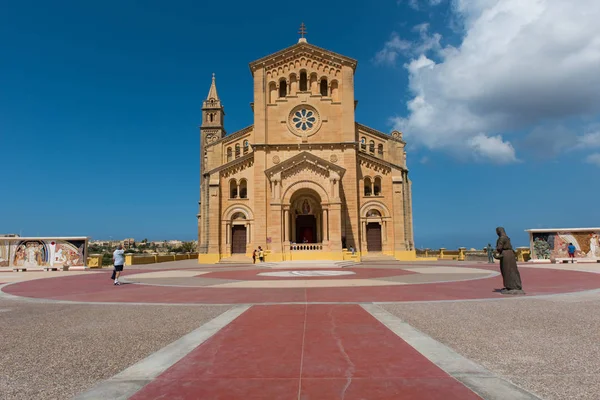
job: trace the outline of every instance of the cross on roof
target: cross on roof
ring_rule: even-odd
[[[304,38],[306,33],[306,28],[304,23],[302,21],[300,28],[301,29],[297,32],[301,35],[301,38]]]

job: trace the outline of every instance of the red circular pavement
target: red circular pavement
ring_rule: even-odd
[[[85,302],[179,303],[183,304],[200,303],[212,304],[318,302],[388,302],[484,299],[503,298],[507,297],[495,291],[503,286],[501,276],[482,279],[442,283],[434,283],[371,287],[367,286],[354,287],[300,288],[259,288],[180,287],[125,284],[115,288],[107,273],[94,273],[62,277],[33,280],[8,285],[2,289],[5,293],[32,298]],[[533,268],[520,268],[524,289],[528,296],[575,292],[600,288],[600,274],[584,272]],[[135,274],[157,271],[132,270],[124,274]],[[472,265],[477,268],[496,270],[485,265]],[[398,274],[402,273],[400,269],[388,271]],[[234,271],[243,275],[246,271]],[[251,272],[256,274],[257,270]]]

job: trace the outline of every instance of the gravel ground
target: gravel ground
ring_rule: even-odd
[[[382,306],[388,311],[470,359],[479,363],[491,371],[536,394],[545,399],[581,399],[598,400],[600,394],[600,293],[555,296],[547,299],[526,299],[498,301],[398,304]]]
[[[19,399],[67,399],[99,382],[112,376],[193,330],[229,308],[220,306],[144,306],[70,305],[30,303],[0,299],[0,330],[2,337],[0,344],[0,398],[8,400]]]

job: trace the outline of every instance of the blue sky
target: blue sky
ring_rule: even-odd
[[[357,121],[385,132],[400,128],[411,146],[408,159],[413,188],[415,238],[417,247],[481,247],[494,239],[495,226],[504,225],[517,246],[526,244],[525,228],[599,226],[600,120],[598,62],[598,34],[594,20],[600,7],[593,0],[565,11],[557,0],[539,2],[506,0],[501,7],[497,1],[379,0],[290,3],[265,1],[260,8],[249,2],[144,1],[52,2],[21,1],[4,4],[0,19],[0,141],[4,181],[0,204],[0,232],[28,235],[87,235],[97,239],[132,237],[139,239],[195,239],[198,192],[200,107],[210,85],[211,73],[216,73],[218,90],[226,111],[226,129],[230,133],[251,124],[252,79],[247,63],[297,42],[298,24],[306,23],[309,42],[359,60],[356,76]],[[548,18],[566,24],[554,34],[537,35]],[[576,27],[567,24],[583,6],[588,9]]]

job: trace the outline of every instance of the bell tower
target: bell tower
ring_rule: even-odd
[[[215,75],[213,72],[211,85],[206,100],[203,101],[202,110],[202,123],[200,127],[200,152],[201,156],[200,169],[200,193],[198,220],[198,250],[202,255],[208,251],[209,237],[209,195],[210,191],[209,182],[209,175],[204,173],[210,169],[208,163],[208,152],[207,148],[211,143],[215,142],[225,136],[224,123],[224,108],[220,100],[217,92]]]
[[[218,96],[216,85],[215,75],[213,72],[212,77],[212,82],[206,99],[203,103],[202,110],[202,123],[200,129],[201,129],[202,143],[204,145],[209,144],[225,136],[224,123],[224,109]]]

